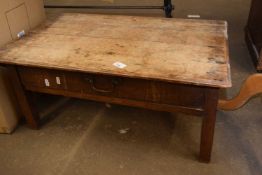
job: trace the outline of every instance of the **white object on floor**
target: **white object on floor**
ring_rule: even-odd
[[[130,129],[131,128],[126,128],[124,129],[120,129],[119,132],[121,134],[126,134]]]
[[[187,15],[188,18],[200,18],[202,16],[198,15]]]

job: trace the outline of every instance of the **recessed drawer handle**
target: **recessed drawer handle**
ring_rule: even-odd
[[[113,79],[112,82],[112,88],[109,90],[102,89],[98,88],[95,86],[95,82],[94,78],[87,77],[83,78],[90,83],[92,88],[92,90],[97,91],[95,92],[106,93],[112,93],[115,89],[116,86],[119,82],[119,80]]]

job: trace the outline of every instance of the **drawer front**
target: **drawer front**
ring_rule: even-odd
[[[67,87],[69,91],[85,93],[102,96],[114,97],[121,98],[125,98],[135,100],[141,100],[145,101],[147,100],[149,85],[147,81],[137,79],[133,79],[117,77],[104,75],[97,75],[78,73],[69,73],[69,72],[65,74],[65,75],[67,83]]]
[[[197,108],[202,108],[205,102],[205,89],[202,87],[193,86],[189,85],[178,84],[162,82],[151,82],[151,95],[152,101],[157,103],[181,106]]]
[[[68,90],[71,91],[90,94],[101,96],[115,97],[118,98],[134,100],[145,101],[163,104],[176,105],[197,108],[203,106],[204,102],[204,88],[195,86],[185,85],[163,82],[130,78],[123,78],[111,76],[103,75],[96,75],[80,73],[69,73],[69,72],[65,74]]]
[[[62,72],[58,71],[45,69],[31,68],[23,67],[19,67],[18,70],[21,80],[25,88],[35,87],[36,88],[41,88],[60,89],[65,89],[66,85],[65,82],[64,75]]]
[[[64,91],[97,96],[103,96],[115,98],[135,100],[140,101],[147,102],[151,102],[159,104],[164,104],[188,107],[195,108],[201,108],[205,102],[204,94],[205,90],[204,88],[195,86],[156,81],[114,76],[102,75],[74,72],[64,71],[22,67],[18,69],[22,82],[27,89],[51,89],[64,90]]]

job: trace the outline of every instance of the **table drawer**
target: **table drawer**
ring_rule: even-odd
[[[106,75],[96,75],[81,73],[75,73],[67,72],[65,75],[66,82],[68,91],[91,94],[102,96],[115,97],[117,98],[134,100],[152,102],[163,104],[175,105],[191,107],[202,107],[204,102],[204,88],[195,86],[178,84],[165,82],[161,82],[149,80],[131,78],[123,77],[110,76]]]
[[[27,88],[33,87],[40,88],[60,89],[65,89],[66,85],[63,73],[59,71],[46,69],[34,68],[23,67],[19,67],[18,70],[23,85]]]
[[[65,74],[67,85],[67,89],[70,91],[85,93],[103,96],[122,98],[137,100],[147,101],[149,98],[148,99],[149,91],[148,93],[149,86],[148,82],[144,80],[136,79],[125,78],[113,76],[103,75],[97,75],[81,73],[74,73],[68,72]]]

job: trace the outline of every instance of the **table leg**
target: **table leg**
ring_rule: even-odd
[[[218,102],[219,90],[217,89],[209,89],[206,91],[205,102],[205,110],[206,112],[203,118],[202,123],[201,138],[200,149],[200,153],[199,157],[200,161],[208,163],[209,161],[210,163],[212,149],[214,132],[216,119],[217,104]]]
[[[7,67],[9,72],[10,78],[12,82],[14,89],[22,114],[25,118],[30,128],[34,129],[38,129],[39,125],[39,116],[37,111],[33,105],[33,102],[32,95],[30,95],[30,92],[26,91],[23,87],[18,74],[15,66],[9,66]]]

